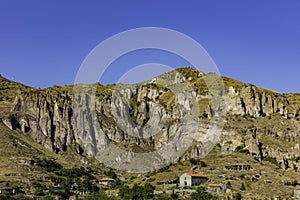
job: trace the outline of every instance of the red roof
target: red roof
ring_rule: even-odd
[[[212,187],[222,187],[218,184],[210,184],[207,186]]]
[[[207,178],[207,176],[203,174],[194,174],[190,172],[188,173],[187,174],[193,177],[200,177]]]

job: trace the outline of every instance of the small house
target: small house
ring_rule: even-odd
[[[110,178],[102,178],[104,179],[100,179],[99,182],[100,185],[110,186],[115,180]]]
[[[189,172],[191,173],[185,173],[181,175],[179,179],[180,185],[181,187],[188,186],[195,186],[200,185],[208,181],[208,177],[206,175],[202,174],[196,174]]]
[[[225,192],[225,188],[224,185],[220,184],[209,184],[207,188],[209,192],[220,193],[221,193]]]

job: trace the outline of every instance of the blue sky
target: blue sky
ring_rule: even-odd
[[[73,83],[80,65],[92,49],[102,41],[117,33],[139,27],[164,27],[181,32],[193,38],[205,48],[217,65],[221,74],[246,82],[281,92],[300,92],[300,0],[242,0],[172,1],[154,0],[150,1],[132,0],[109,1],[47,0],[42,1],[38,0],[0,0],[0,73],[4,76],[34,87],[48,87],[54,85],[65,85]],[[169,55],[150,56],[145,54],[129,57],[124,61],[124,65],[131,63],[128,59],[136,59],[135,64],[143,64],[143,62],[160,62],[180,68],[185,62]],[[104,83],[114,82],[123,65],[120,61],[120,69],[108,70]]]

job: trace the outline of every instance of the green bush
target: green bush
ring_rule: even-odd
[[[113,179],[117,179],[117,175],[116,174],[113,170],[110,169],[110,170],[104,172],[105,175]]]
[[[226,184],[226,188],[231,189],[232,187],[231,183],[228,181]]]
[[[241,145],[236,147],[235,151],[237,152],[241,152],[245,147],[245,144],[243,144]]]
[[[233,200],[242,200],[242,195],[240,193],[236,193],[233,198]]]
[[[203,161],[199,160],[201,159],[190,158],[189,161],[191,164],[195,165],[199,165],[201,167],[207,167],[207,164]]]
[[[118,188],[123,185],[123,182],[118,178],[116,179],[115,180],[111,185],[110,187],[113,189]]]
[[[107,196],[105,192],[102,190],[100,190],[97,194],[91,195],[89,195],[89,196],[84,199],[86,200],[113,200],[113,198]]]
[[[241,187],[240,189],[244,191],[245,190],[246,190],[244,183],[243,184],[242,182]]]
[[[266,161],[267,161],[279,167],[280,166],[277,160],[275,159],[277,158],[270,157],[266,157],[262,159]]]
[[[129,186],[125,185],[120,188],[118,194],[119,197],[126,200],[139,199],[143,200],[144,199],[152,199],[154,196],[154,190],[155,188],[150,183],[146,183],[144,186],[140,186],[136,184],[131,188]]]
[[[212,194],[206,192],[204,187],[198,187],[196,192],[191,195],[191,200],[215,200],[219,199],[217,197],[212,195]]]
[[[85,168],[81,166],[80,168],[75,167],[69,168],[71,169],[63,168],[59,170],[55,171],[55,174],[59,176],[71,177],[71,178],[87,176],[93,177],[91,175],[86,172]]]
[[[55,200],[55,197],[51,196],[52,195],[48,195],[44,197],[43,196],[42,200]]]
[[[61,169],[62,167],[59,163],[51,159],[43,159],[37,158],[35,161],[36,165],[46,169],[48,172],[52,172],[56,170]]]

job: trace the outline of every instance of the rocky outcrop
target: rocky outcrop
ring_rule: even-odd
[[[265,115],[268,116],[275,113],[279,113],[287,117],[288,111],[287,107],[288,103],[287,99],[284,96],[274,92],[270,92],[266,90],[263,90],[251,85],[245,85],[240,91],[236,91],[235,87],[230,85],[228,92],[227,97],[227,102],[228,110],[234,114],[239,114],[243,115],[247,114],[256,117]]]
[[[34,90],[24,93],[16,98],[14,105],[12,109],[13,114],[11,114],[10,118],[4,120],[4,123],[13,130],[20,128],[24,133],[28,134],[38,142],[47,148],[57,152],[61,150],[66,150],[67,145],[72,143],[75,139],[72,119],[73,115],[70,96],[66,91],[61,92],[54,92],[49,90],[45,91]]]
[[[10,116],[2,121],[12,130],[19,129],[47,148],[55,152],[66,151],[70,145],[76,145],[78,153],[93,156],[110,152],[105,151],[112,143],[127,150],[126,154],[115,153],[117,160],[126,157],[127,160],[138,159],[137,152],[149,152],[163,150],[156,162],[170,158],[170,162],[181,158],[200,157],[209,151],[209,147],[219,142],[223,153],[235,151],[237,147],[241,145],[259,160],[268,157],[276,158],[281,165],[285,168],[293,166],[298,169],[298,163],[293,160],[300,154],[298,146],[285,150],[263,144],[254,130],[243,131],[231,129],[223,129],[221,137],[213,131],[222,128],[222,115],[220,121],[214,121],[214,117],[225,111],[232,115],[247,115],[253,117],[270,116],[274,114],[280,114],[284,119],[297,116],[297,112],[292,112],[291,106],[288,101],[283,95],[246,84],[238,88],[234,85],[226,86],[226,92],[220,91],[219,105],[213,105],[212,100],[215,94],[204,93],[189,85],[196,85],[197,80],[205,74],[196,73],[195,77],[184,77],[177,73],[167,73],[148,83],[146,82],[139,85],[121,85],[106,87],[99,85],[79,85],[74,88],[66,87],[56,87],[43,90],[34,90],[26,91],[16,97]],[[294,141],[296,136],[287,135],[284,137]],[[174,149],[173,154],[163,147]],[[193,149],[187,147],[193,144]]]

